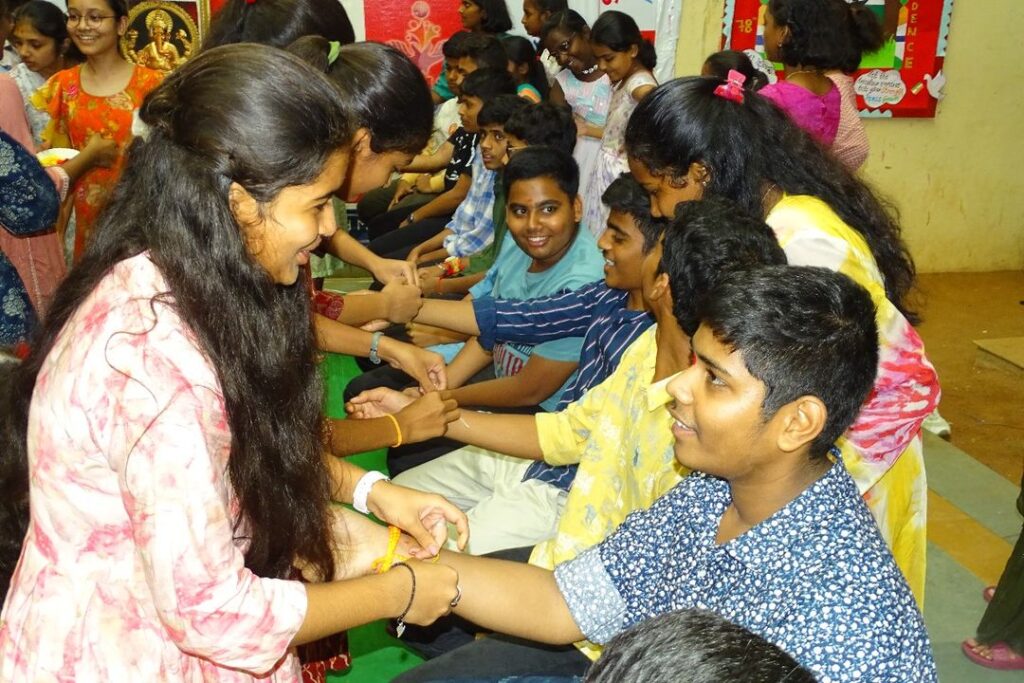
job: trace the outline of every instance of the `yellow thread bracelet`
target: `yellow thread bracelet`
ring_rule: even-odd
[[[391,448],[396,448],[402,445],[403,441],[403,436],[398,422],[396,417],[392,414],[386,413],[385,416],[391,420],[393,424],[396,434],[397,438],[395,443],[390,445]]]
[[[396,553],[401,534],[401,530],[397,527],[389,524],[388,528],[389,536],[388,545],[385,555],[375,560],[371,563],[371,567],[376,574],[382,574],[390,570],[395,565],[411,558],[404,556],[398,556]],[[426,561],[432,563],[437,563],[439,560],[439,554]]]

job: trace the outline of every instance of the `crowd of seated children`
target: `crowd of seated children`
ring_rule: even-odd
[[[483,534],[490,543],[514,537],[520,524],[511,525],[495,511],[516,510],[516,519],[533,510],[546,515],[555,529],[530,553],[504,553],[550,569],[606,538],[632,511],[645,508],[677,483],[684,471],[673,461],[665,385],[681,365],[686,366],[697,303],[728,271],[786,262],[769,228],[723,201],[707,201],[686,206],[665,231],[664,245],[657,241],[635,266],[642,295],[657,324],[641,331],[609,375],[558,413],[531,417],[462,411],[463,420],[451,427],[448,435],[491,451],[476,450],[476,463],[466,457],[460,467],[443,468],[440,460],[409,471],[398,478],[411,486],[443,493],[467,512],[476,539]],[[431,675],[447,674],[467,657],[479,666],[478,650],[499,647],[523,651],[531,661],[542,647],[538,644],[474,643],[430,662],[407,680],[429,680]],[[563,509],[537,509],[530,487],[542,484],[556,486],[572,483]],[[566,648],[550,666],[583,665],[601,651],[591,643],[580,642],[577,648]],[[563,477],[528,484],[536,460],[562,466]],[[441,640],[447,647],[465,644],[470,638],[459,639],[431,627],[429,641]],[[466,508],[466,499],[474,495],[485,495],[478,507]],[[519,658],[515,651],[496,658],[494,666]],[[587,342],[611,337],[591,329]],[[466,476],[476,471],[482,475],[467,483]],[[518,306],[525,313],[531,303],[546,304],[543,300]],[[432,654],[439,650],[432,642],[426,643]]]
[[[457,109],[459,89],[453,86],[454,97],[435,107],[432,134],[425,148],[405,168],[409,170],[385,186],[366,193],[357,203],[357,215],[366,228],[370,241],[398,227],[414,209],[421,208],[420,217],[450,214],[465,195],[469,181],[469,171],[475,140],[473,136],[460,128],[461,124]],[[458,57],[462,55],[462,43],[469,33],[460,31],[449,37],[442,46],[443,68],[449,74],[455,69]],[[424,209],[441,195],[446,195],[444,201]],[[423,172],[416,170],[428,158],[430,163],[422,166]],[[464,182],[458,182],[463,174],[467,176]]]
[[[483,37],[492,38],[503,38],[512,27],[512,23],[504,0],[460,0],[458,8],[459,17],[464,31]],[[432,89],[432,94],[435,104],[441,104],[455,95],[449,87],[448,75],[443,71]]]
[[[411,212],[399,228],[376,237],[368,246],[371,251],[392,258],[404,259],[414,266],[419,255],[433,250],[432,245],[440,243],[449,235],[457,235],[461,238],[454,241],[453,249],[466,250],[466,254],[474,253],[481,235],[488,235],[492,230],[489,220],[477,221],[472,218],[488,215],[492,209],[493,197],[493,173],[488,172],[478,155],[480,138],[477,116],[483,105],[499,95],[515,93],[515,82],[505,69],[481,68],[475,69],[455,86],[459,88],[458,109],[461,125],[456,134],[460,147],[460,169],[468,165],[468,172],[459,172],[460,178],[457,182],[467,187],[465,196],[455,207],[450,215],[427,216],[420,218],[415,211]],[[461,145],[472,144],[468,160],[463,156],[466,151]],[[454,142],[451,151],[455,152]]]
[[[834,443],[850,427],[873,386],[880,355],[872,295],[845,275],[827,269],[802,266],[772,266],[730,274],[699,303],[692,345],[695,361],[668,382],[675,460],[693,473],[648,508],[631,514],[607,539],[551,571],[536,566],[442,551],[440,560],[458,570],[460,594],[453,613],[497,632],[556,645],[588,638],[600,644],[645,619],[682,608],[706,608],[774,643],[825,683],[870,679],[884,682],[937,680],[928,636],[910,590]],[[528,675],[545,654],[532,661],[519,650],[514,660],[503,663]],[[477,680],[498,680],[503,673]]]

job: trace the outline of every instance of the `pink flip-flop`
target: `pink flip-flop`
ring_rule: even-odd
[[[983,589],[982,594],[984,601],[987,603],[991,602],[992,599],[996,590],[996,585],[990,585]]]
[[[1000,642],[989,644],[990,656],[986,657],[978,653],[975,649],[979,644],[971,638],[962,642],[962,649],[966,657],[976,664],[988,668],[999,670],[1024,670],[1024,656],[1017,653],[1004,643]]]

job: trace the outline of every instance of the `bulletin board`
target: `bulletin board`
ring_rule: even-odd
[[[942,69],[946,50],[953,0],[867,0],[865,5],[877,14],[883,26],[886,42],[878,52],[865,55],[858,70],[853,74],[858,105],[862,117],[935,117],[937,100],[942,99],[945,79]],[[763,26],[766,0],[725,0],[722,48],[741,50],[753,49],[764,55]]]

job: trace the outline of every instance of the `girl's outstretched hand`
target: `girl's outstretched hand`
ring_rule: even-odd
[[[464,549],[469,537],[468,521],[464,513],[442,496],[411,489],[382,480],[371,489],[367,502],[369,510],[380,519],[401,529],[409,534],[419,547],[410,549],[409,555],[421,559],[426,559],[437,555],[448,539],[448,524],[454,525],[457,532],[457,545],[460,550]]]

